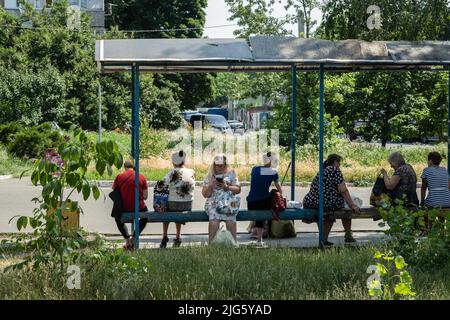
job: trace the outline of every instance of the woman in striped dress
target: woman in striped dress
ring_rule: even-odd
[[[449,175],[446,168],[440,166],[443,157],[437,152],[431,152],[428,156],[428,167],[425,168],[421,176],[422,180],[421,197],[421,204],[430,207],[450,207],[450,184]],[[425,198],[427,189],[428,189],[428,194]]]

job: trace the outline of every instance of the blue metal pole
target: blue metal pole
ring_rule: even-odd
[[[296,79],[297,69],[295,65],[292,68],[292,104],[291,127],[291,200],[294,201],[295,199],[295,171],[296,149],[296,133],[297,119],[296,115],[297,95],[297,83]]]
[[[448,121],[447,125],[448,129],[448,139],[447,160],[447,169],[449,176],[450,174],[450,71],[449,69],[448,76],[449,76],[448,79]]]
[[[324,220],[324,164],[323,166],[324,158],[324,103],[324,65],[320,63],[320,114],[319,149],[319,247],[323,248],[324,236],[323,224]]]
[[[131,95],[132,93],[131,108],[131,156],[133,160],[135,157],[135,129],[134,131],[135,125],[135,82],[135,69],[132,65],[131,71],[132,81]],[[132,222],[131,227],[131,234],[134,234],[134,225]]]
[[[139,89],[139,65],[133,65],[134,73],[133,83],[134,99],[134,121],[133,125],[134,129],[135,147],[135,195],[135,242],[136,248],[139,248],[139,172],[139,137],[139,108],[140,104],[139,99],[140,94]]]
[[[131,156],[134,160],[135,154],[135,137],[134,133],[135,117],[134,118],[135,108],[134,106],[135,102],[135,92],[134,87],[135,73],[135,69],[136,68],[132,67],[132,101],[131,105],[132,109],[131,116]]]

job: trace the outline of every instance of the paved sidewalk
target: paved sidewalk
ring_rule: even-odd
[[[263,239],[269,248],[312,248],[318,246],[318,233],[312,232],[303,232],[301,233],[297,233],[297,238],[279,239]],[[367,245],[382,240],[385,236],[383,232],[370,231],[372,232],[354,232],[353,236],[358,241],[351,246]],[[182,246],[200,246],[208,244],[208,234],[195,234],[183,235],[182,233]],[[140,240],[140,247],[150,249],[159,248],[161,237],[160,235],[143,235]],[[329,241],[333,242],[335,247],[341,247],[345,245],[344,240],[344,233],[340,232],[332,232],[329,237]],[[238,243],[240,247],[254,245],[255,240],[250,238],[250,234],[246,233],[238,233]],[[117,236],[109,236],[105,239],[111,243],[118,243],[122,245],[123,241],[121,237]],[[173,244],[174,235],[169,235],[169,242],[166,248],[172,248]]]

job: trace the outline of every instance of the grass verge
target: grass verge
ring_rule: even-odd
[[[19,177],[22,172],[30,168],[31,168],[32,164],[24,160],[19,159],[9,154],[4,146],[0,143],[0,175],[12,175],[15,177]]]
[[[216,299],[368,299],[366,287],[367,274],[366,269],[373,261],[374,247],[348,248],[339,248],[327,250],[307,249],[255,249],[249,248],[231,249],[208,247],[183,247],[179,249],[163,250],[142,250],[131,254],[151,260],[152,266],[148,273],[116,274],[112,277],[107,264],[101,264],[89,271],[82,269],[80,290],[70,290],[65,287],[66,275],[60,276],[50,268],[37,271],[12,271],[0,273],[0,299],[187,299],[191,300]],[[447,271],[450,264],[439,270],[419,271],[411,270],[418,299],[450,299],[450,275]],[[0,271],[12,258],[0,260]]]

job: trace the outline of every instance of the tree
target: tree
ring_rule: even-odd
[[[305,33],[304,38],[310,38],[313,27],[317,24],[317,21],[313,19],[311,15],[313,10],[320,7],[322,1],[314,0],[287,0],[286,10],[290,8],[294,8],[297,13],[302,12],[304,16],[305,21]],[[293,22],[298,22],[298,15],[291,18]]]
[[[228,19],[232,21],[236,20],[239,28],[233,32],[236,37],[243,38],[247,38],[252,35],[260,34],[265,35],[286,35],[290,33],[283,26],[289,22],[289,17],[273,17],[274,7],[276,0],[225,0],[226,3],[232,16]]]
[[[365,138],[369,140],[376,139],[381,139],[383,147],[390,140],[413,139],[417,140],[425,136],[437,134],[443,139],[444,135],[443,125],[446,118],[445,93],[441,88],[446,87],[446,75],[432,74],[424,72],[404,72],[399,74],[390,72],[368,73],[355,73],[354,90],[345,90],[343,96],[348,112],[343,112],[334,108],[330,111],[340,116],[341,125],[344,125],[349,133],[355,132],[354,125],[356,121],[363,120],[367,125],[363,127]],[[320,37],[333,40],[344,39],[360,39],[369,41],[382,40],[409,41],[432,40],[442,40],[449,39],[450,33],[450,7],[447,1],[443,0],[432,1],[414,0],[389,1],[385,0],[376,2],[381,10],[381,16],[382,28],[370,30],[367,26],[367,8],[374,3],[364,0],[340,0],[336,1],[326,1],[323,7],[324,18],[317,32]]]
[[[128,1],[120,0],[111,0],[110,3],[114,5],[112,15],[106,18],[106,26],[111,27],[116,26],[122,30],[137,30],[130,36],[134,38],[200,38],[203,34],[203,28],[206,16],[205,11],[207,4],[207,0],[198,0],[188,1],[178,0],[168,1],[146,0],[132,0]],[[159,75],[155,77],[155,85],[161,89],[166,88],[170,90],[174,93],[175,97],[180,103],[180,109],[193,109],[202,101],[210,99],[212,94],[211,84],[212,85],[213,76],[208,74],[178,74],[176,75]]]

